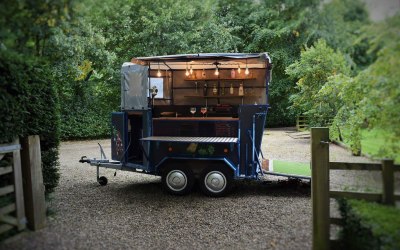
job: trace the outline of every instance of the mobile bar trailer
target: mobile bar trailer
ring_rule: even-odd
[[[268,107],[268,89],[271,72],[271,61],[267,53],[248,54],[240,53],[206,53],[132,58],[130,63],[123,63],[121,71],[121,112],[112,112],[111,123],[112,130],[111,147],[111,161],[107,159],[100,145],[101,159],[89,159],[85,156],[81,157],[80,161],[97,167],[97,180],[102,185],[107,185],[107,177],[99,177],[99,168],[102,167],[161,176],[163,186],[169,193],[181,195],[190,192],[196,180],[205,194],[211,196],[222,196],[227,193],[234,179],[257,179],[263,175],[261,145]]]

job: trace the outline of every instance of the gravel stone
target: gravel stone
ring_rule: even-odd
[[[64,142],[60,146],[60,182],[48,205],[53,214],[49,219],[46,228],[36,232],[26,232],[0,243],[0,249],[311,249],[311,205],[310,188],[306,185],[294,185],[286,181],[288,178],[269,176],[264,182],[244,181],[237,182],[230,195],[222,198],[210,198],[205,196],[197,189],[187,196],[172,196],[162,191],[160,177],[117,171],[117,176],[113,176],[114,170],[100,169],[100,175],[106,176],[109,181],[108,186],[100,186],[96,181],[96,168],[87,164],[77,163],[82,154],[91,157],[100,157],[97,142],[102,144],[107,155],[110,155],[110,140],[105,140]],[[267,158],[306,162],[310,162],[310,144],[308,139],[292,139],[285,133],[289,128],[265,130],[262,150]],[[360,161],[369,161],[363,157],[354,157],[345,150],[336,146],[331,146],[331,160]],[[341,187],[344,179],[355,180],[356,175],[334,174],[331,182]]]

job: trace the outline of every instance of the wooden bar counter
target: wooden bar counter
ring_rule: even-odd
[[[160,118],[153,118],[153,136],[199,136],[201,137],[206,136],[231,137],[237,137],[238,133],[238,125],[239,119],[230,117],[162,117]]]
[[[159,118],[153,118],[153,121],[238,121],[239,119],[240,118],[224,117],[161,117]]]

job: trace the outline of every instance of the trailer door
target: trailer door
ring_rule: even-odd
[[[125,112],[113,112],[112,115],[112,119],[111,123],[112,127],[111,148],[111,156],[112,160],[120,161],[122,162],[126,162],[126,154],[125,154],[127,147],[127,116]]]
[[[149,90],[148,66],[144,66],[136,64],[130,63],[123,63],[121,71],[121,110],[140,110],[147,109],[148,105],[147,98]]]

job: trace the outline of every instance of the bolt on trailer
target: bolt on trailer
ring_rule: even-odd
[[[112,135],[111,142],[111,161],[107,159],[100,145],[101,159],[89,159],[83,155],[80,161],[97,167],[97,180],[102,185],[107,185],[107,177],[99,177],[99,168],[103,167],[126,171],[132,171],[161,176],[163,187],[172,194],[185,194],[191,191],[197,179],[202,191],[208,196],[222,196],[227,193],[234,179],[256,179],[263,175],[261,145],[268,107],[268,89],[271,72],[271,61],[267,53],[248,54],[240,53],[217,53],[213,54],[190,54],[132,58],[131,62],[123,63],[121,71],[121,111],[112,113],[111,122]]]

